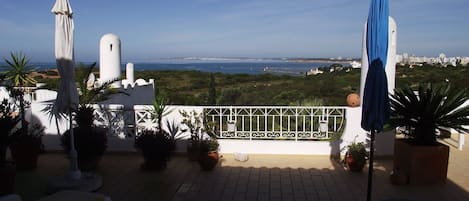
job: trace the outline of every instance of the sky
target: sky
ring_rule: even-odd
[[[74,14],[75,32],[75,51],[76,61],[85,62],[99,61],[99,40],[105,33],[113,33],[119,36],[121,40],[123,62],[149,62],[171,57],[240,57],[263,58],[296,57],[324,58],[335,57],[361,57],[363,27],[366,20],[370,0],[182,0],[138,0],[134,1],[114,0],[70,0]],[[444,53],[448,56],[469,56],[469,27],[469,0],[389,0],[390,14],[397,21],[397,53],[407,53],[416,55],[437,57],[439,53]],[[25,53],[33,62],[54,62],[54,15],[50,12],[55,0],[0,0],[0,57],[5,58],[13,51]]]

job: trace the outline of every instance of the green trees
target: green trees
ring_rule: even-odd
[[[241,96],[242,92],[241,92],[240,88],[236,88],[230,87],[231,88],[226,88],[221,91],[220,96],[218,100],[218,102],[224,105],[236,105],[237,101],[237,99]]]
[[[213,73],[211,73],[210,76],[210,81],[208,91],[208,96],[207,105],[214,105],[218,104],[216,102],[217,95],[216,93],[215,78]]]

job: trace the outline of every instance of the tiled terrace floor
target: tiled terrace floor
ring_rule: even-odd
[[[176,156],[170,161],[166,170],[158,172],[143,172],[138,169],[143,157],[136,153],[125,153],[123,154],[108,154],[103,157],[100,173],[103,177],[104,186],[97,192],[110,196],[113,201],[180,200],[192,200],[203,201],[207,200],[252,201],[275,200],[294,201],[310,200],[325,201],[359,201],[366,200],[367,173],[351,173],[344,169],[339,163],[324,156],[250,155],[248,162],[241,162],[235,161],[232,155],[225,154],[218,167],[212,172],[201,171],[197,163],[188,161],[184,156]],[[452,147],[450,153],[450,160],[448,178],[446,184],[430,186],[397,186],[390,184],[389,177],[392,166],[392,161],[388,159],[376,160],[373,194],[373,200],[385,200],[393,198],[420,201],[469,201],[469,148],[467,144],[463,152]],[[50,176],[63,174],[68,168],[68,161],[62,153],[49,153],[40,156],[38,167],[35,171],[17,173],[17,193],[21,195],[25,201],[32,201],[44,196],[46,180]]]

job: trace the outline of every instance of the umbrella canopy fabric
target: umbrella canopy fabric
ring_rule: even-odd
[[[58,112],[63,113],[75,110],[77,107],[79,102],[77,88],[74,79],[75,75],[74,68],[74,58],[73,41],[74,25],[72,15],[72,10],[68,0],[57,0],[51,11],[55,14],[55,54],[58,71],[61,78],[57,98],[55,104],[55,110]]]
[[[387,80],[385,69],[387,58],[388,47],[389,11],[388,0],[372,0],[367,21],[366,39],[366,43],[369,67],[367,73],[363,95],[362,110],[362,119],[361,124],[362,128],[368,131],[382,131],[384,123],[389,117],[390,111]]]

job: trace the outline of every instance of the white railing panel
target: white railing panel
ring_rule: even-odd
[[[215,129],[216,133],[220,139],[239,139],[280,140],[317,140],[330,139],[332,133],[341,133],[345,123],[345,107],[292,107],[286,106],[282,107],[260,106],[205,106],[204,111],[207,116],[207,120],[215,122]]]

